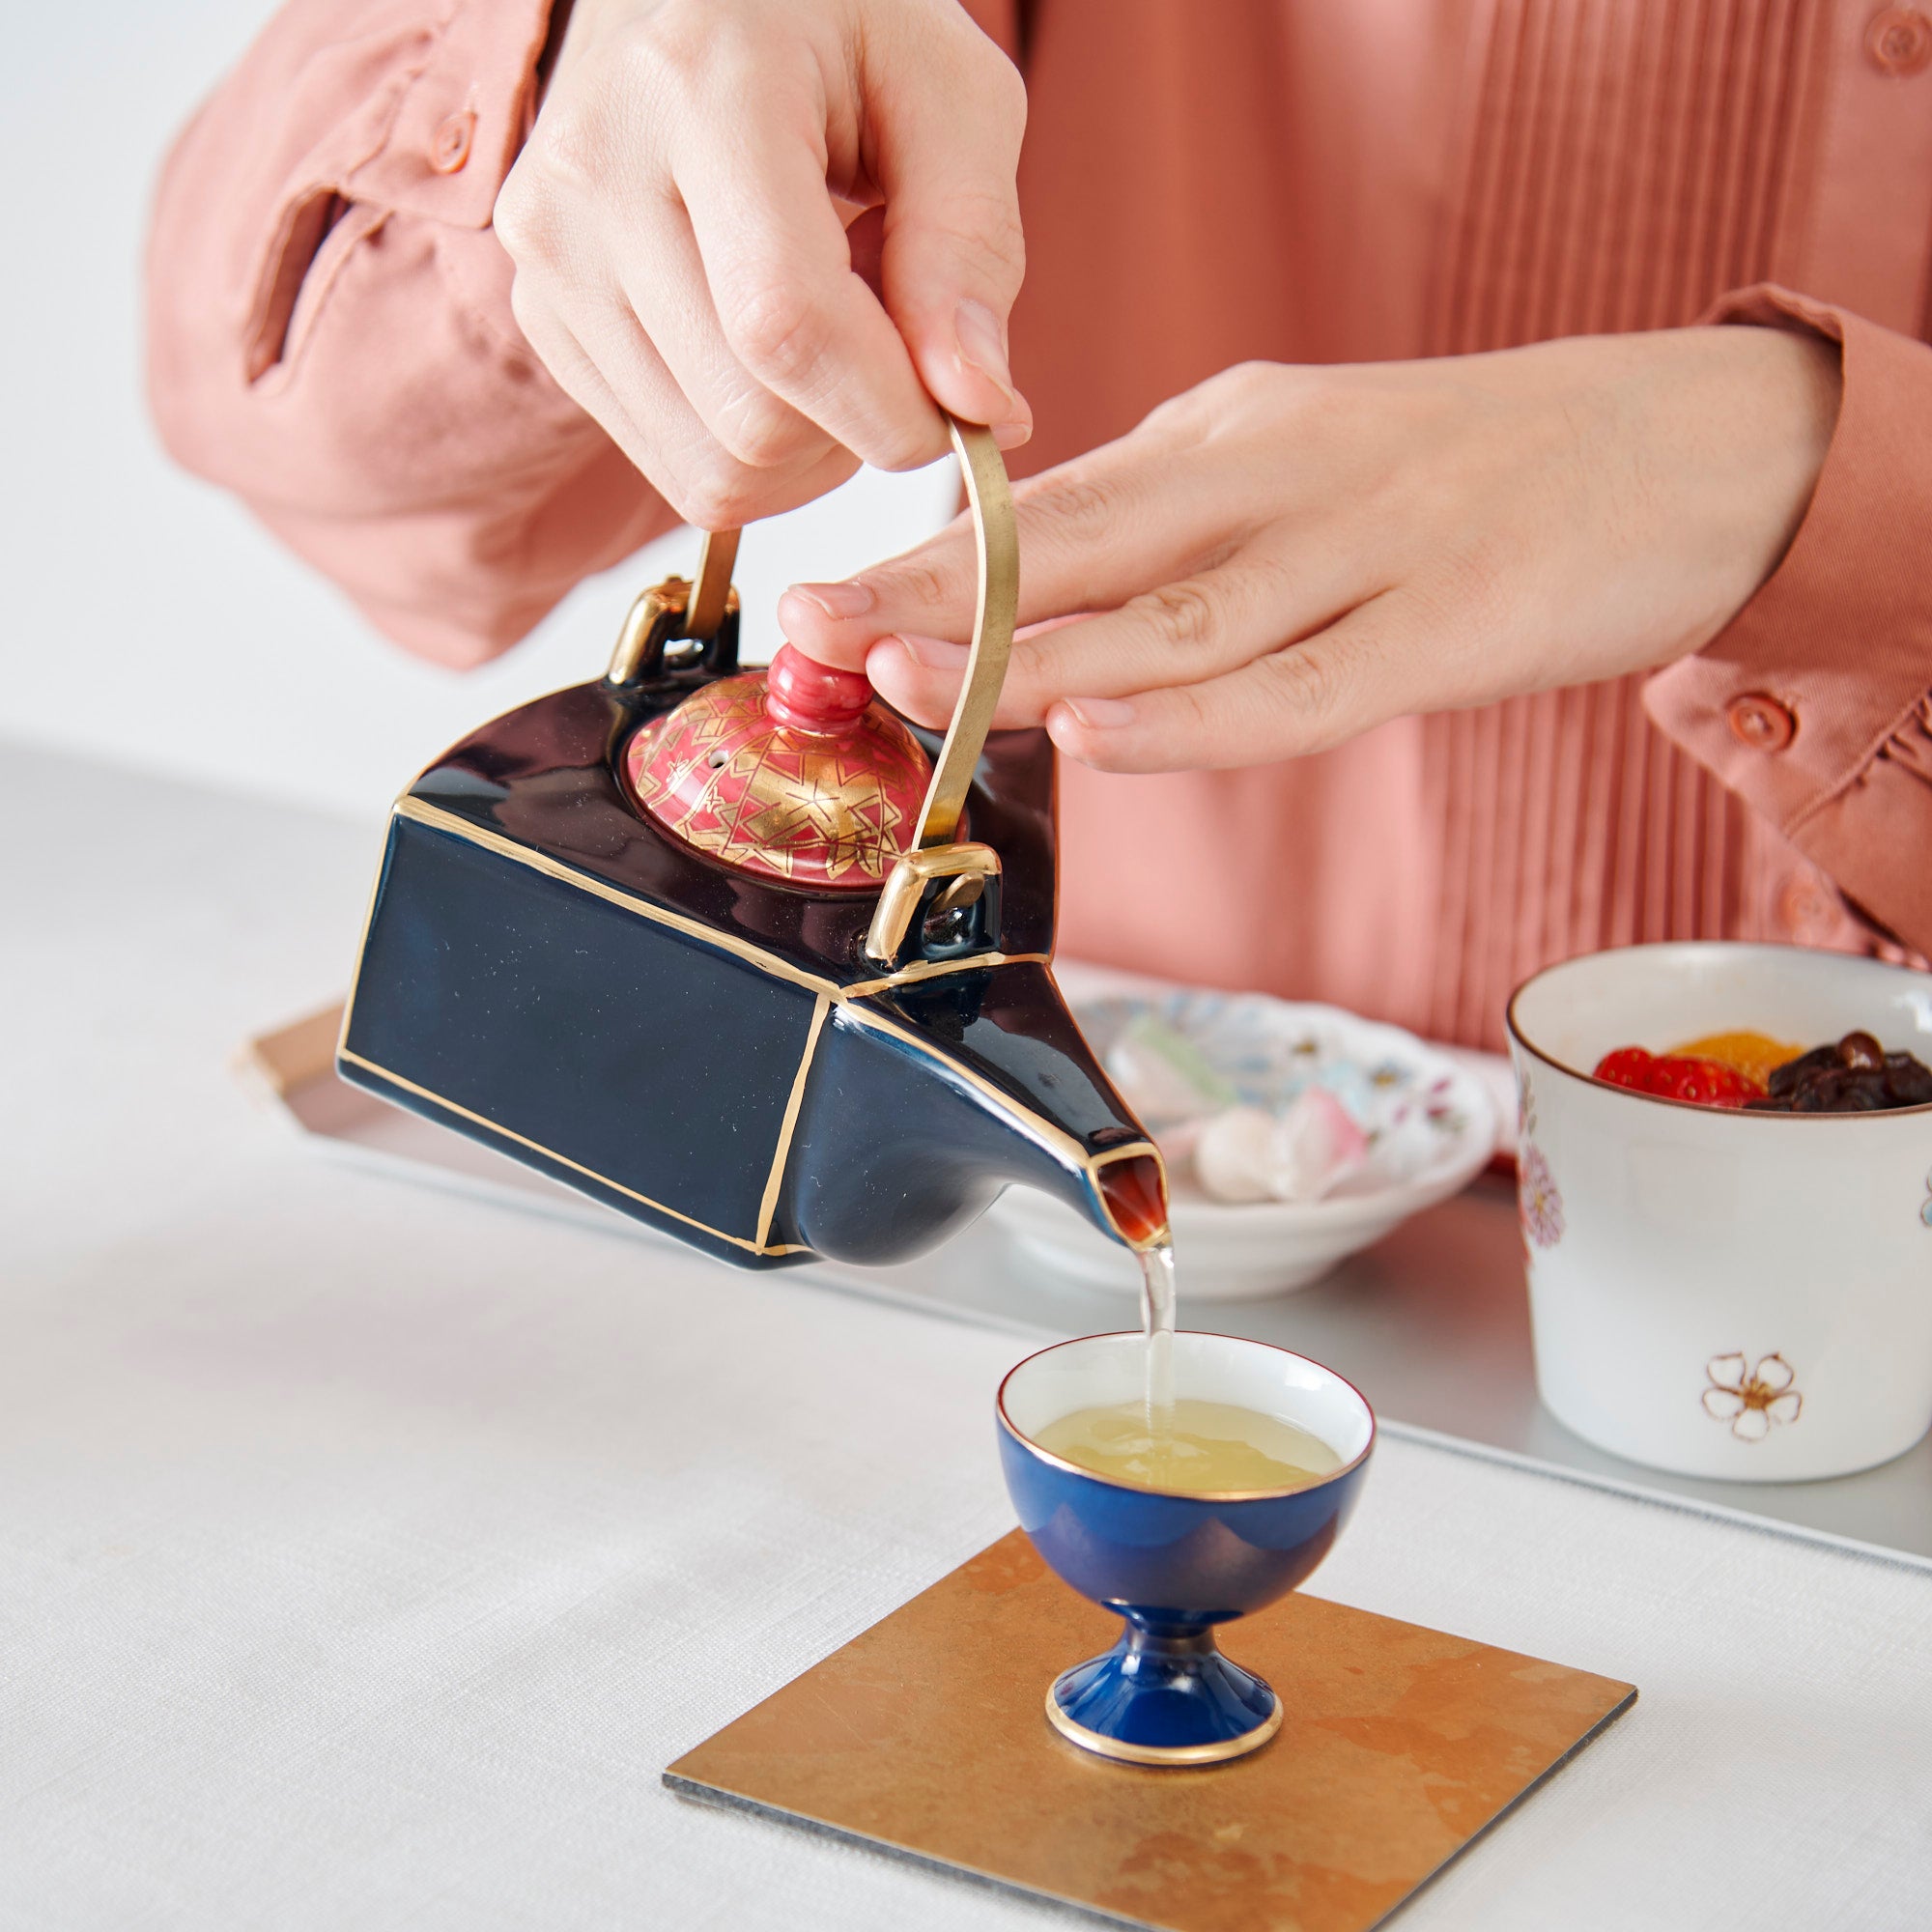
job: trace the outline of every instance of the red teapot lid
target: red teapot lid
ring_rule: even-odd
[[[728,865],[801,886],[877,891],[915,833],[933,769],[923,748],[899,720],[877,702],[864,674],[826,668],[787,643],[781,647],[768,669],[731,676],[703,687],[634,735],[624,751],[624,771],[638,802],[680,840]]]

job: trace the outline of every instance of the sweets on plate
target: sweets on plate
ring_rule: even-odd
[[[1756,1111],[1810,1113],[1883,1111],[1932,1103],[1932,1072],[1908,1052],[1888,1052],[1872,1034],[1861,1030],[1808,1050],[1753,1032],[1738,1031],[1704,1037],[1659,1056],[1635,1045],[1612,1050],[1596,1065],[1595,1077],[1629,1090],[1695,1104]]]
[[[1122,1096],[1157,1139],[1173,1177],[1188,1172],[1208,1199],[1233,1205],[1274,1201],[1302,1204],[1400,1184],[1435,1156],[1442,1138],[1463,1124],[1449,1104],[1446,1075],[1425,1082],[1414,1065],[1396,1054],[1365,1056],[1346,1015],[1269,1030],[1241,1015],[1244,1002],[1208,993],[1167,999],[1159,1009],[1135,1001],[1104,1048],[1104,1065]]]

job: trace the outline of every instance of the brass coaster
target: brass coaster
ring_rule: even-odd
[[[1075,1906],[1115,1921],[1187,1932],[1365,1932],[1635,1700],[1632,1686],[1299,1594],[1228,1629],[1226,1649],[1271,1683],[1285,1710],[1279,1732],[1264,1749],[1222,1766],[1155,1770],[1099,1759],[1061,1738],[1042,1715],[1042,1689],[1063,1668],[1112,1644],[1119,1626],[1055,1579],[1015,1530],[686,1754],[664,1774],[673,1791],[832,1832],[966,1876]]]

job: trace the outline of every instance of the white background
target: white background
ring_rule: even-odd
[[[6,597],[0,634],[0,736],[47,743],[139,766],[373,817],[426,761],[475,724],[537,693],[597,674],[634,591],[695,559],[696,539],[681,532],[579,590],[522,647],[479,673],[455,674],[409,659],[381,639],[332,588],[283,552],[234,501],[172,469],[148,425],[141,381],[140,268],[152,177],[171,136],[272,11],[269,0],[94,0],[87,6],[10,9],[8,61],[0,65],[0,260],[6,267],[0,324],[5,464],[0,469],[0,563]],[[957,475],[945,464],[908,479],[867,473],[818,504],[753,530],[740,555],[747,657],[763,659],[777,643],[772,606],[789,581],[834,578],[906,546],[952,513]]]

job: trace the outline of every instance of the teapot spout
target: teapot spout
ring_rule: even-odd
[[[773,1235],[831,1259],[876,1265],[899,1261],[926,1250],[978,1216],[1009,1182],[1031,1184],[1066,1202],[1111,1238],[1135,1248],[1150,1246],[1166,1234],[1165,1179],[1158,1151],[1122,1099],[1084,1038],[1043,960],[1010,960],[951,971],[840,1001],[829,1013],[803,1076],[792,1138],[774,1207]]]

